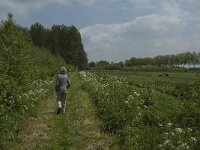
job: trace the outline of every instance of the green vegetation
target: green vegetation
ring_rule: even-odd
[[[0,26],[0,120],[0,149],[53,149],[129,149],[144,150],[148,149],[181,150],[187,149],[196,150],[200,147],[200,76],[199,72],[190,72],[183,68],[184,65],[192,66],[199,64],[200,58],[199,53],[193,52],[194,53],[187,52],[183,54],[159,56],[152,58],[132,58],[124,62],[114,63],[110,63],[106,61],[92,62],[88,63],[88,68],[101,71],[80,72],[80,74],[70,73],[76,69],[85,69],[87,66],[87,55],[84,50],[79,31],[73,26],[55,25],[50,29],[46,29],[39,23],[32,25],[30,29],[23,28],[17,25],[13,20],[12,14],[9,14],[7,20],[2,22]],[[66,114],[62,115],[55,115],[56,109],[54,86],[55,76],[58,70],[62,66],[67,66],[72,81],[72,85],[68,96],[68,108]],[[109,71],[111,70],[124,70],[122,71]]]
[[[73,26],[57,25],[53,25],[51,29],[45,29],[40,23],[36,23],[32,25],[28,31],[29,32],[32,39],[34,45],[47,48],[51,53],[57,56],[61,56],[65,61],[68,64],[74,65],[75,66],[79,68],[77,69],[85,69],[87,65],[87,60],[88,62],[86,51],[85,53],[83,45],[82,43],[81,36],[79,32],[76,27],[72,25]]]
[[[141,72],[127,72],[119,71],[115,72],[107,71],[111,74],[121,76],[126,76],[127,79],[130,85],[134,85],[140,88],[146,88],[149,90],[154,89],[161,92],[175,97],[183,101],[184,100],[194,101],[198,103],[200,102],[199,100],[200,94],[200,74],[198,73],[192,73],[188,72],[184,73],[176,72],[145,72],[147,73]]]
[[[137,58],[133,57],[127,60],[125,60],[125,63],[121,62],[116,63],[112,62],[110,63],[106,61],[91,62],[88,64],[88,68],[91,70],[115,70],[134,71],[171,71],[169,72],[175,71],[173,72],[182,71],[187,71],[186,67],[187,67],[192,70],[199,70],[198,66],[196,69],[196,66],[200,64],[200,52],[184,52],[186,53],[182,53],[175,55],[167,55],[159,56],[161,55],[151,58]]]
[[[93,100],[97,107],[98,114],[104,124],[104,131],[115,133],[120,139],[124,149],[136,149],[140,150],[151,149],[168,149],[173,150],[182,149],[198,149],[200,145],[199,139],[200,137],[199,121],[200,112],[199,101],[200,97],[199,92],[199,76],[195,76],[195,74],[183,74],[177,73],[172,75],[160,77],[158,73],[126,72],[111,72],[100,72],[95,73],[87,72],[89,73],[82,72],[81,75],[85,82],[83,89],[91,93]],[[192,89],[191,85],[195,83],[197,84],[198,88],[194,88],[190,91],[183,87],[181,90],[186,95],[176,96],[172,93],[181,92],[178,88],[181,84],[185,85],[185,80]],[[187,94],[191,95],[195,95],[196,98],[192,97],[189,100]]]
[[[12,150],[21,150],[25,149],[34,150],[55,150],[78,149],[119,149],[118,141],[110,135],[105,134],[101,132],[101,128],[102,124],[97,117],[95,108],[88,93],[81,89],[82,83],[77,73],[73,73],[71,76],[72,85],[70,88],[68,97],[67,102],[67,107],[65,115],[56,115],[56,103],[54,92],[53,84],[51,81],[49,92],[50,93],[48,98],[43,100],[39,105],[36,116],[29,118],[23,131],[19,135],[16,142],[10,146]]]
[[[151,65],[155,65],[162,66],[160,65],[177,66],[188,65],[189,68],[192,64],[194,66],[200,64],[200,52],[186,52],[184,53],[180,53],[176,55],[166,55],[160,56],[160,55],[153,58],[134,58],[136,57],[130,58],[131,59],[125,61],[126,66],[130,66],[128,67],[135,66],[140,66],[145,65],[143,66]]]
[[[65,62],[60,56],[52,55],[47,49],[38,47],[33,45],[31,38],[28,31],[21,27],[15,24],[13,20],[13,15],[9,13],[7,21],[2,21],[0,28],[0,92],[0,149],[6,149],[10,142],[16,139],[17,134],[22,130],[24,123],[29,116],[33,116],[36,114],[38,102],[48,96],[49,89],[51,78],[56,75],[58,71],[61,66],[66,66]],[[69,68],[72,69],[75,67],[69,65]]]

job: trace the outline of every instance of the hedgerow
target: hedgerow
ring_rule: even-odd
[[[65,65],[64,61],[59,57],[54,56],[44,49],[34,47],[28,34],[22,30],[19,26],[18,27],[10,16],[6,21],[2,22],[0,28],[0,123],[0,149],[6,149],[10,141],[15,139],[17,134],[22,128],[23,124],[27,117],[31,115],[35,115],[35,108],[37,107],[38,101],[47,96],[48,87],[52,84],[50,78],[56,74],[59,67]]]

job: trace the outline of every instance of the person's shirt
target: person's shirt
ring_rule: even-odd
[[[63,93],[67,93],[67,90],[70,85],[70,83],[69,78],[67,74],[59,74],[58,73],[56,82],[56,86],[55,89],[56,87],[56,92]]]

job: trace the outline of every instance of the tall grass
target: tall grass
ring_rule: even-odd
[[[200,136],[200,132],[196,123],[186,124],[182,121],[179,120],[186,120],[190,118],[189,112],[184,108],[188,107],[183,102],[179,101],[174,97],[158,91],[154,89],[142,88],[134,85],[130,85],[125,77],[114,76],[112,75],[100,73],[99,74],[86,72],[80,72],[81,75],[84,81],[83,89],[87,90],[92,96],[95,104],[96,104],[99,116],[104,123],[104,132],[111,132],[117,135],[121,139],[121,143],[124,147],[124,149],[135,149],[139,150],[152,149],[198,149],[200,144],[198,140]],[[192,106],[192,110],[196,110],[196,117],[200,110],[196,106]]]

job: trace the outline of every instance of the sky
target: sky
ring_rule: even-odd
[[[38,22],[50,29],[53,24],[64,24],[68,26],[75,25],[80,31],[84,48],[88,55],[89,61],[98,61],[102,60],[118,62],[123,61],[132,57],[153,57],[158,55],[175,54],[190,51],[200,52],[200,0],[0,0],[0,20],[5,20],[8,12],[13,12],[16,23],[25,27],[29,27],[34,23]]]

